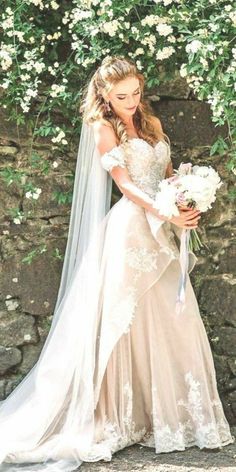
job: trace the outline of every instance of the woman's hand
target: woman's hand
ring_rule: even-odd
[[[183,207],[179,207],[179,211],[181,215],[172,217],[169,221],[182,228],[187,229],[193,229],[197,228],[200,217],[201,218],[199,210],[193,209],[187,207],[181,206]]]

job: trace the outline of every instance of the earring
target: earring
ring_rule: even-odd
[[[108,114],[111,110],[109,102],[110,101],[106,102],[105,100],[105,110]]]

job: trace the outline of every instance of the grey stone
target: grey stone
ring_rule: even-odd
[[[148,98],[152,103],[152,101],[156,101],[155,97],[157,96],[162,97],[169,97],[179,99],[183,99],[181,98],[187,99],[191,91],[191,90],[187,83],[185,79],[179,76],[175,76],[177,77],[172,78],[172,80],[166,80],[159,85],[154,87],[156,88],[154,89],[149,91],[148,94]]]
[[[43,189],[36,203],[32,199],[24,198],[23,201],[23,208],[24,212],[32,211],[34,218],[44,218],[55,217],[62,214],[70,213],[70,204],[60,204],[55,200],[53,198],[53,191],[59,191],[64,193],[71,190],[71,186],[66,178],[54,176],[55,175],[47,175],[42,180],[42,177],[35,179],[33,183],[35,187]]]
[[[228,364],[232,373],[236,376],[236,358],[234,359],[230,359],[228,360]]]
[[[22,310],[33,315],[44,315],[51,314],[53,311],[60,281],[60,274],[62,265],[62,261],[52,257],[53,248],[50,242],[47,245],[47,252],[39,255],[32,260],[31,264],[25,264],[20,261],[26,254],[17,255],[5,261],[2,265],[2,273],[5,276],[0,278],[0,290],[4,296],[9,294],[20,299]],[[58,243],[60,253],[64,254]],[[12,280],[18,278],[18,284]],[[51,254],[50,258],[47,253]]]
[[[2,379],[1,381],[0,379],[0,401],[1,401],[5,399],[5,387],[7,382],[6,379]]]
[[[33,317],[29,315],[21,314],[14,312],[10,312],[0,317],[0,344],[6,347],[13,346],[18,346],[23,344],[32,343],[38,343],[38,335],[35,324],[35,321]]]
[[[217,354],[222,355],[222,354],[228,356],[235,358],[236,354],[236,328],[231,327],[227,326],[223,326],[214,332],[213,339],[215,340],[214,345],[214,349]]]
[[[0,155],[13,155],[17,154],[18,150],[18,148],[14,146],[6,146],[0,145]]]
[[[23,361],[19,367],[19,372],[25,375],[26,375],[35,364],[37,361],[42,350],[45,339],[41,341],[36,345],[29,344],[28,346],[26,345],[22,346]]]
[[[9,369],[13,366],[14,366],[20,363],[22,358],[22,355],[20,350],[14,347],[8,347],[0,346],[0,374],[2,375]]]
[[[197,146],[209,146],[213,144],[219,134],[227,136],[227,126],[216,128],[211,120],[211,113],[209,105],[206,103],[198,101],[176,100],[160,100],[159,102],[152,104],[156,115],[160,118],[163,125],[163,128],[172,141],[183,146]]]
[[[20,374],[15,374],[17,375],[13,375],[10,379],[7,379],[5,389],[5,398],[8,397],[8,396],[16,387],[23,379],[24,377],[24,375]]]
[[[230,280],[225,280],[221,278],[216,277],[211,279],[207,279],[202,282],[199,298],[199,301],[202,309],[207,313],[213,313],[217,314],[217,316],[222,318],[226,321],[233,326],[236,326],[236,291],[235,286],[230,283]],[[236,332],[233,331],[232,334],[233,335],[232,342],[234,342],[236,347]]]

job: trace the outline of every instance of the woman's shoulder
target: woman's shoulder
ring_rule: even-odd
[[[113,128],[111,124],[107,120],[103,119],[95,121],[92,125],[94,132],[94,136],[96,145],[98,149],[101,154],[109,150],[113,147],[118,145],[116,136]]]
[[[92,123],[92,128],[93,126],[94,131],[98,132],[105,129],[106,131],[108,127],[109,128],[113,130],[113,128],[110,122],[107,120],[103,118],[97,120]]]

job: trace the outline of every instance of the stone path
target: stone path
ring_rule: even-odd
[[[152,472],[201,472],[205,471],[212,472],[236,472],[236,442],[224,447],[218,452],[213,450],[209,451],[205,451],[195,447],[188,448],[184,451],[173,452],[169,453],[155,454],[154,449],[136,445],[125,449],[114,454],[111,462],[106,462],[102,461],[94,463],[83,463],[78,472],[133,472],[137,471]],[[236,427],[231,429],[234,436],[236,437]]]

